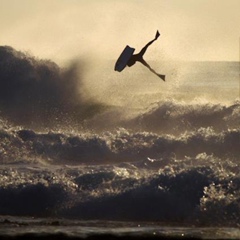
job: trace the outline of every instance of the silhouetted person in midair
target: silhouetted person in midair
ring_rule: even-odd
[[[143,47],[141,51],[137,54],[132,55],[130,59],[128,61],[127,66],[131,67],[133,65],[137,62],[136,61],[140,62],[145,66],[152,72],[162,79],[164,82],[165,80],[165,75],[157,74],[159,73],[155,72],[143,58],[143,56],[145,53],[147,49],[153,42],[157,40],[160,35],[161,34],[157,31],[154,39],[147,44],[145,45],[147,46]]]

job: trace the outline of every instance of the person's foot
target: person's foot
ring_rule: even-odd
[[[155,40],[157,40],[160,35],[159,31],[157,30],[155,37]]]

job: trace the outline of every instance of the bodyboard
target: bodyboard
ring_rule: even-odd
[[[117,71],[121,72],[126,66],[129,60],[133,54],[133,53],[135,50],[135,49],[130,47],[127,45],[121,54],[116,62],[114,70]]]

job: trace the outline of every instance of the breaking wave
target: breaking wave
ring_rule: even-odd
[[[201,128],[196,131],[188,131],[179,135],[160,134],[148,132],[131,132],[122,128],[100,134],[84,133],[50,132],[42,133],[25,129],[11,128],[2,122],[2,126],[0,135],[1,141],[0,157],[1,161],[0,176],[0,214],[7,215],[74,218],[88,220],[155,221],[160,221],[166,224],[193,224],[199,226],[239,226],[239,196],[240,183],[238,165],[240,153],[239,143],[240,137],[240,128],[220,132],[216,132],[211,128]]]
[[[127,161],[133,162],[145,159],[148,157],[156,159],[167,158],[174,156],[177,158],[182,158],[186,156],[192,157],[204,152],[206,154],[215,156],[222,159],[228,158],[237,159],[240,154],[239,142],[240,138],[240,131],[236,129],[224,131],[220,133],[216,133],[212,128],[201,128],[196,131],[187,132],[179,136],[169,135],[159,135],[155,133],[141,132],[131,133],[124,129],[120,129],[113,132],[106,132],[100,135],[87,133],[79,134],[55,133],[54,132],[40,133],[25,129],[15,130],[2,129],[0,134],[1,144],[1,152],[0,150],[1,161],[5,163],[12,163],[20,161],[27,162],[29,158],[36,162],[39,159],[43,159],[43,161],[55,164],[92,164],[115,163]]]
[[[54,62],[38,60],[24,53],[19,52],[9,47],[0,47],[0,182],[0,215],[74,218],[87,220],[157,221],[170,225],[223,226],[239,226],[240,177],[238,168],[240,152],[240,101],[227,105],[223,103],[178,102],[175,100],[156,103],[149,108],[143,109],[129,109],[127,115],[123,107],[108,107],[86,96],[84,82],[81,77],[84,65],[74,63],[67,69],[60,69]],[[77,130],[68,125],[79,125]]]
[[[176,134],[199,129],[211,127],[218,132],[239,127],[240,104],[238,100],[234,104],[188,102],[188,103],[171,100],[157,102],[149,108],[136,110],[134,109],[125,109],[127,106],[119,107],[115,107],[104,104],[89,96],[90,89],[87,89],[83,74],[88,70],[84,61],[78,61],[72,62],[67,68],[61,68],[56,64],[49,60],[43,60],[37,59],[30,55],[16,50],[8,46],[0,46],[0,111],[1,117],[18,126],[21,125],[27,128],[40,130],[49,129],[66,129],[66,128],[78,130],[108,131],[120,127],[135,131],[149,131],[157,133]]]
[[[141,130],[157,132],[177,134],[186,131],[196,130],[202,127],[205,128],[210,127],[219,132],[229,129],[233,129],[239,127],[240,104],[237,100],[234,104],[228,106],[223,104],[199,103],[177,103],[173,101],[169,101],[162,103],[157,103],[157,106],[149,110],[141,115],[136,117],[132,122],[132,126],[136,126],[136,129]]]
[[[184,102],[178,102],[175,100],[171,101],[159,102],[155,103],[153,107],[145,109],[142,109],[137,113],[133,110],[132,116],[125,118],[121,115],[120,109],[118,113],[115,109],[105,111],[97,115],[85,122],[85,127],[99,131],[106,131],[114,129],[117,127],[122,127],[134,131],[144,131],[162,134],[169,134],[178,135],[188,131],[196,131],[201,128],[211,128],[217,132],[226,131],[229,129],[234,129],[239,128],[240,106],[239,100],[229,105],[218,103],[219,104],[209,103],[200,103],[192,102],[188,103]],[[113,116],[113,119],[110,117]]]
[[[188,224],[199,226],[238,226],[239,222],[239,183],[238,163],[228,159],[221,160],[213,156],[203,153],[191,158],[177,159],[173,158],[168,161],[158,160],[150,158],[140,162],[93,166],[93,165],[73,167],[69,166],[49,167],[41,167],[37,166],[2,169],[0,171],[1,178],[0,195],[0,214],[10,215],[44,217],[54,217],[75,218],[85,220],[110,220],[133,221],[159,221],[169,225],[173,224],[182,225]]]
[[[38,128],[45,127],[53,127],[58,124],[67,123],[75,124],[101,110],[104,106],[84,94],[84,83],[82,75],[86,66],[83,61],[74,61],[69,67],[62,69],[56,64],[49,60],[40,60],[33,57],[26,53],[20,52],[8,46],[0,46],[0,110],[3,116],[11,122],[15,124]]]

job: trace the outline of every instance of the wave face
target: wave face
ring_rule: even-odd
[[[205,128],[211,127],[218,132],[229,129],[233,129],[239,127],[239,101],[234,104],[227,106],[223,104],[197,104],[195,103],[189,104],[184,103],[180,104],[172,101],[168,101],[163,103],[158,103],[157,106],[144,113],[140,116],[136,117],[132,122],[133,126],[140,129],[147,131],[174,134],[181,133],[185,131],[189,131],[196,130],[202,127]]]
[[[81,89],[76,91],[77,82],[71,84],[70,89],[65,89],[67,80],[65,72],[52,62],[37,60],[8,47],[0,47],[0,80],[0,189],[0,215],[71,218],[85,220],[155,221],[170,225],[223,226],[239,226],[240,177],[238,165],[240,153],[240,104],[238,100],[231,104],[203,102],[188,102],[172,100],[158,102],[139,111],[132,110],[132,114],[126,114],[126,109],[100,107],[96,101],[88,101],[81,93]],[[58,130],[50,130],[52,125],[59,124],[52,120],[58,116],[65,116]],[[35,120],[48,126],[40,130],[30,123]],[[73,130],[66,125],[75,121],[81,126],[78,130]],[[23,75],[27,72],[32,74]],[[48,119],[44,120],[49,115]]]

